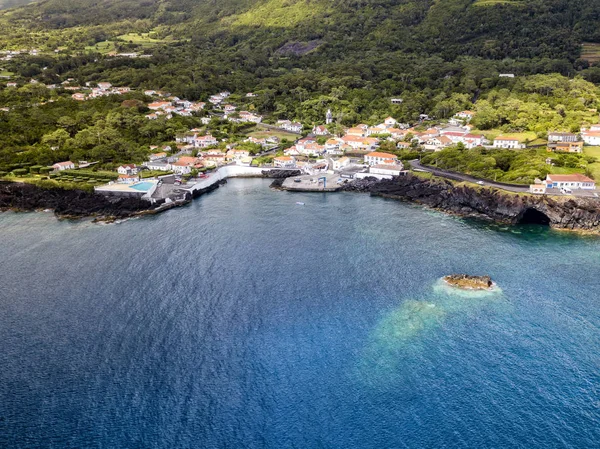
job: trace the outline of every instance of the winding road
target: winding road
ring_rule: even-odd
[[[411,166],[414,170],[428,172],[438,176],[457,181],[461,181],[474,183],[485,186],[492,187],[516,193],[529,192],[529,187],[525,186],[513,185],[482,179],[467,175],[435,168],[421,164],[416,158],[415,160],[409,161]]]

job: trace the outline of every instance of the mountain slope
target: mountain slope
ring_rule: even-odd
[[[227,33],[236,41],[251,40],[254,46],[264,47],[260,39],[277,33],[283,38],[269,43],[279,44],[282,40],[321,40],[337,46],[341,41],[350,50],[366,50],[381,46],[386,49],[439,54],[449,59],[464,54],[492,59],[541,57],[576,60],[582,40],[600,43],[600,20],[596,12],[596,0],[507,0],[503,2],[487,2],[479,0],[190,0],[47,0],[16,10],[10,18],[28,28],[52,30],[85,26],[112,25],[123,22],[129,23],[130,31],[137,32],[139,27],[149,30],[158,27],[181,38],[208,39]]]
[[[285,115],[299,102],[307,103],[302,115],[319,114],[326,104],[345,104],[348,122],[370,110],[386,108],[383,97],[398,96],[411,100],[395,107],[399,114],[416,115],[439,104],[466,105],[480,94],[509,81],[498,79],[498,73],[507,72],[519,75],[558,72],[569,77],[578,73],[595,82],[600,82],[600,67],[588,67],[588,62],[580,58],[582,42],[600,42],[600,17],[596,12],[597,0],[286,0],[45,0],[0,14],[0,24],[6,32],[0,40],[0,47],[14,49],[37,48],[40,55],[8,64],[5,70],[53,83],[75,76],[80,82],[104,79],[137,87],[163,88],[189,98],[204,98],[209,90],[261,91],[266,93],[254,101],[257,108]],[[148,59],[109,58],[120,51],[152,54]],[[599,47],[588,44],[586,54],[593,62]]]

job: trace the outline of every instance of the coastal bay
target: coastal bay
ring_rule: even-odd
[[[600,315],[597,300],[600,240],[555,232],[547,227],[518,225],[512,227],[466,220],[402,202],[351,193],[292,193],[273,190],[266,179],[232,179],[224,186],[182,208],[159,215],[101,227],[87,222],[58,221],[49,213],[0,214],[3,233],[0,305],[0,447],[343,447],[350,448],[409,447],[592,447],[600,436],[594,385],[600,365]],[[440,282],[447,273],[489,274],[502,289],[494,292],[454,292]]]

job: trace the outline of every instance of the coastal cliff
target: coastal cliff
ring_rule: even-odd
[[[377,181],[367,179],[347,186],[345,190],[368,192],[372,195],[419,203],[430,207],[461,216],[481,218],[501,223],[511,224],[530,223],[546,224],[556,229],[573,230],[600,233],[600,199],[565,196],[564,197],[526,194],[517,194],[493,188],[481,187],[468,184],[456,183],[439,178],[425,179],[411,174],[389,180]]]
[[[150,202],[136,198],[122,198],[112,201],[101,195],[78,190],[52,189],[45,189],[31,184],[10,182],[0,182],[0,210],[31,211],[45,209],[52,209],[58,218],[80,218],[92,216],[105,219],[117,219],[130,217],[152,210],[154,206]]]

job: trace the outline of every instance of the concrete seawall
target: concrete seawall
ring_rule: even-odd
[[[221,167],[209,175],[208,178],[203,179],[192,186],[184,189],[189,191],[193,195],[199,191],[205,190],[214,185],[219,183],[228,178],[243,177],[249,178],[250,177],[258,177],[262,178],[265,177],[264,170],[273,171],[289,171],[289,169],[263,168],[232,165]]]

